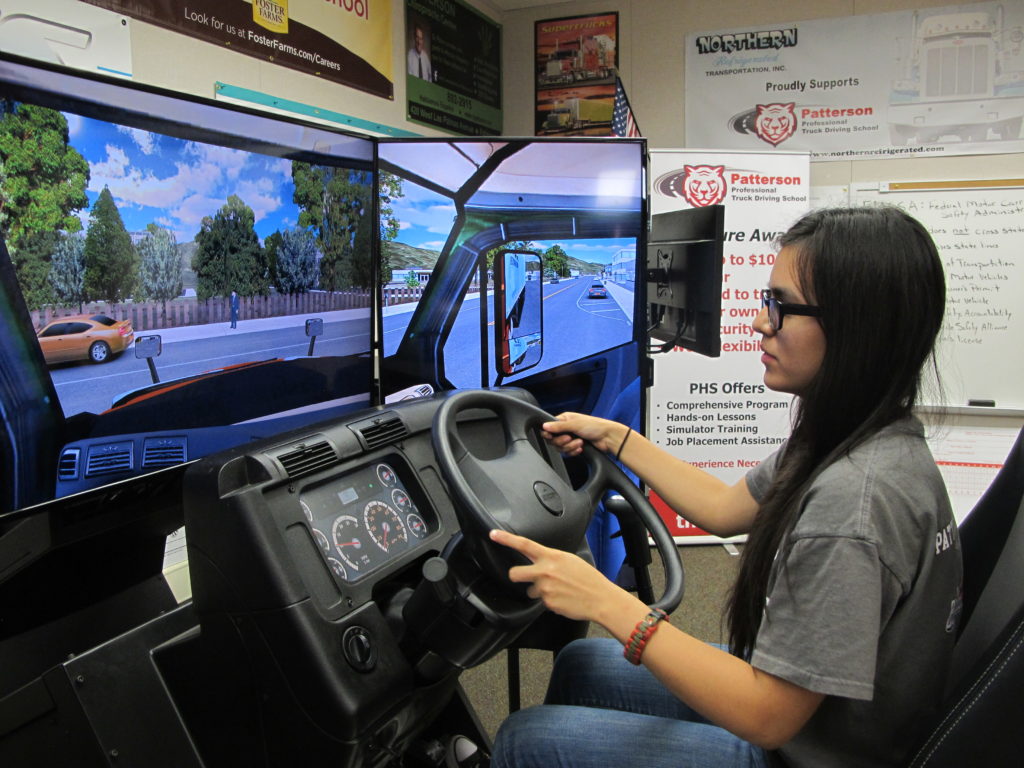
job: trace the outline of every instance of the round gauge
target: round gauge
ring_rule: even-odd
[[[347,573],[343,564],[337,559],[332,557],[328,557],[327,560],[331,570],[337,578],[343,581],[347,580]]]
[[[394,488],[391,493],[391,498],[393,503],[401,513],[412,513],[416,508],[409,495],[399,488]]]
[[[370,564],[370,559],[361,539],[362,529],[357,519],[349,515],[341,515],[334,522],[332,530],[333,540],[337,553],[344,564],[356,571]]]
[[[312,511],[310,507],[304,500],[300,500],[300,504],[307,520],[311,525],[313,522],[313,516]]]
[[[323,552],[329,554],[331,550],[330,544],[325,534],[316,528],[312,528],[313,535]]]
[[[392,507],[381,501],[371,501],[365,506],[363,514],[365,527],[371,538],[381,549],[386,552],[398,543],[405,543],[408,539],[406,529],[401,517]]]
[[[408,529],[413,536],[417,538],[424,538],[428,532],[427,526],[421,516],[415,513],[407,514],[405,521]]]
[[[392,487],[397,484],[397,477],[393,469],[386,464],[381,463],[377,467],[377,475],[380,480],[385,486]]]

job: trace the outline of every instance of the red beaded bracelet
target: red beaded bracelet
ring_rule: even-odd
[[[653,608],[648,613],[636,626],[632,632],[628,641],[625,645],[623,655],[632,664],[639,665],[643,651],[650,638],[654,633],[662,620],[668,621],[668,616],[666,612],[660,609]]]

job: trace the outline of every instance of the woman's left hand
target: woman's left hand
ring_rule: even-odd
[[[527,593],[530,597],[540,598],[549,610],[571,619],[602,622],[602,614],[606,613],[619,594],[630,597],[588,563],[575,554],[547,547],[524,537],[496,529],[490,532],[491,539],[518,552],[531,561],[530,565],[512,567],[509,571],[509,580],[530,583]]]

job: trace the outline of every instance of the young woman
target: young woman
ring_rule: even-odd
[[[568,454],[579,453],[583,440],[617,455],[674,509],[704,530],[723,536],[749,534],[728,608],[730,650],[702,643],[665,620],[575,556],[505,532],[494,531],[491,538],[524,554],[533,564],[510,569],[512,581],[532,583],[528,592],[558,614],[599,623],[615,638],[591,638],[566,646],[556,660],[545,704],[512,714],[497,734],[492,765],[497,768],[571,766],[873,766],[899,766],[939,702],[959,617],[961,566],[956,528],[946,491],[912,409],[944,315],[945,289],[942,264],[927,230],[897,208],[822,209],[804,216],[784,235],[755,326],[760,334],[765,384],[799,397],[788,442],[733,486],[671,456],[618,423],[569,412],[544,425],[546,436]]]

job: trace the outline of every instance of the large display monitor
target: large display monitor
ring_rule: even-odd
[[[385,400],[456,388],[513,385],[529,389],[547,411],[580,410],[629,421],[643,407],[639,379],[646,338],[642,298],[637,291],[636,252],[643,248],[646,230],[645,147],[641,140],[580,138],[561,140],[542,139],[382,141],[378,148],[382,188],[382,250],[388,281],[384,287],[382,385]]]
[[[376,396],[372,360],[372,298],[377,279],[373,229],[374,146],[371,140],[217,103],[5,56],[0,61],[0,396],[4,408],[0,455],[7,482],[0,510],[14,509],[178,463],[336,413],[370,405]]]

